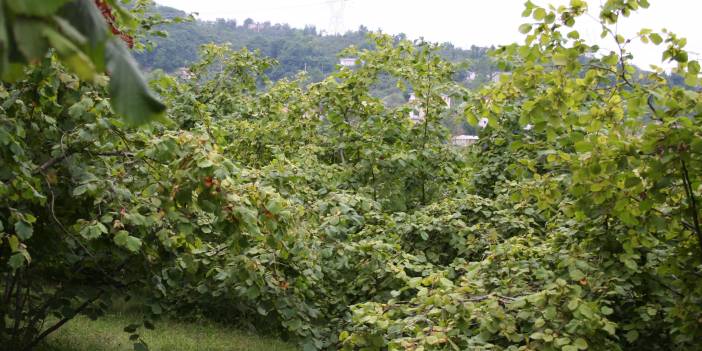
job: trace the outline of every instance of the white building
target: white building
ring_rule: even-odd
[[[355,67],[356,65],[357,58],[350,57],[346,57],[344,58],[340,58],[339,63],[341,66],[346,67]]]
[[[474,144],[479,141],[479,137],[474,135],[457,135],[459,136],[454,136],[452,139],[452,145],[461,147],[465,147]]]
[[[465,81],[471,81],[475,80],[477,76],[476,72],[470,71],[468,71],[466,77]]]

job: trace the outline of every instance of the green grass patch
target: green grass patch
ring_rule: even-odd
[[[199,322],[191,323],[165,320],[157,322],[155,330],[138,330],[143,340],[147,342],[151,351],[283,351],[297,350],[294,346],[276,339],[254,335],[232,328],[208,322]],[[132,315],[121,313],[113,313],[94,321],[84,317],[79,317],[71,321],[58,331],[47,338],[47,342],[38,349],[42,351],[133,351],[133,343],[129,339],[129,335],[123,331],[124,327],[140,320]]]

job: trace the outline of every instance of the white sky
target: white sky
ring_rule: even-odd
[[[518,26],[529,20],[521,17],[525,0],[345,0],[342,30],[356,29],[362,24],[372,30],[380,29],[389,34],[405,33],[412,39],[423,37],[429,41],[450,42],[459,47],[500,45],[523,41],[523,37],[518,31]],[[170,6],[189,12],[198,12],[201,19],[234,18],[240,23],[248,17],[260,22],[287,23],[294,27],[315,26],[320,30],[333,31],[332,22],[333,6],[338,7],[338,0],[154,0],[160,4]],[[702,53],[702,36],[699,32],[702,9],[702,0],[649,0],[652,6],[620,22],[619,33],[631,38],[640,28],[649,28],[655,31],[666,28],[689,40],[687,49],[692,52],[691,59],[698,59],[697,53]],[[650,64],[660,64],[662,47],[636,45],[631,47],[636,57],[635,63],[645,68]],[[599,39],[599,26],[591,19],[584,18],[578,28],[582,36],[590,42],[601,42],[603,47],[612,47]],[[601,0],[588,0],[590,10],[593,16],[597,15]],[[543,6],[550,3],[567,4],[568,0],[531,0],[536,4]]]

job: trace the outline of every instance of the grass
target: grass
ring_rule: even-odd
[[[292,351],[297,349],[291,345],[276,339],[253,335],[228,327],[208,322],[188,323],[164,320],[157,323],[155,330],[148,330],[140,329],[139,333],[153,351]],[[127,313],[115,312],[95,321],[91,321],[84,317],[79,317],[69,322],[55,333],[49,336],[46,343],[40,347],[38,351],[133,351],[133,342],[129,341],[129,335],[123,331],[124,327],[139,320]]]

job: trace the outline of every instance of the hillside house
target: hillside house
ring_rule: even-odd
[[[357,58],[350,57],[346,57],[344,58],[340,58],[339,62],[340,66],[352,68],[350,67],[355,67],[356,65]]]

